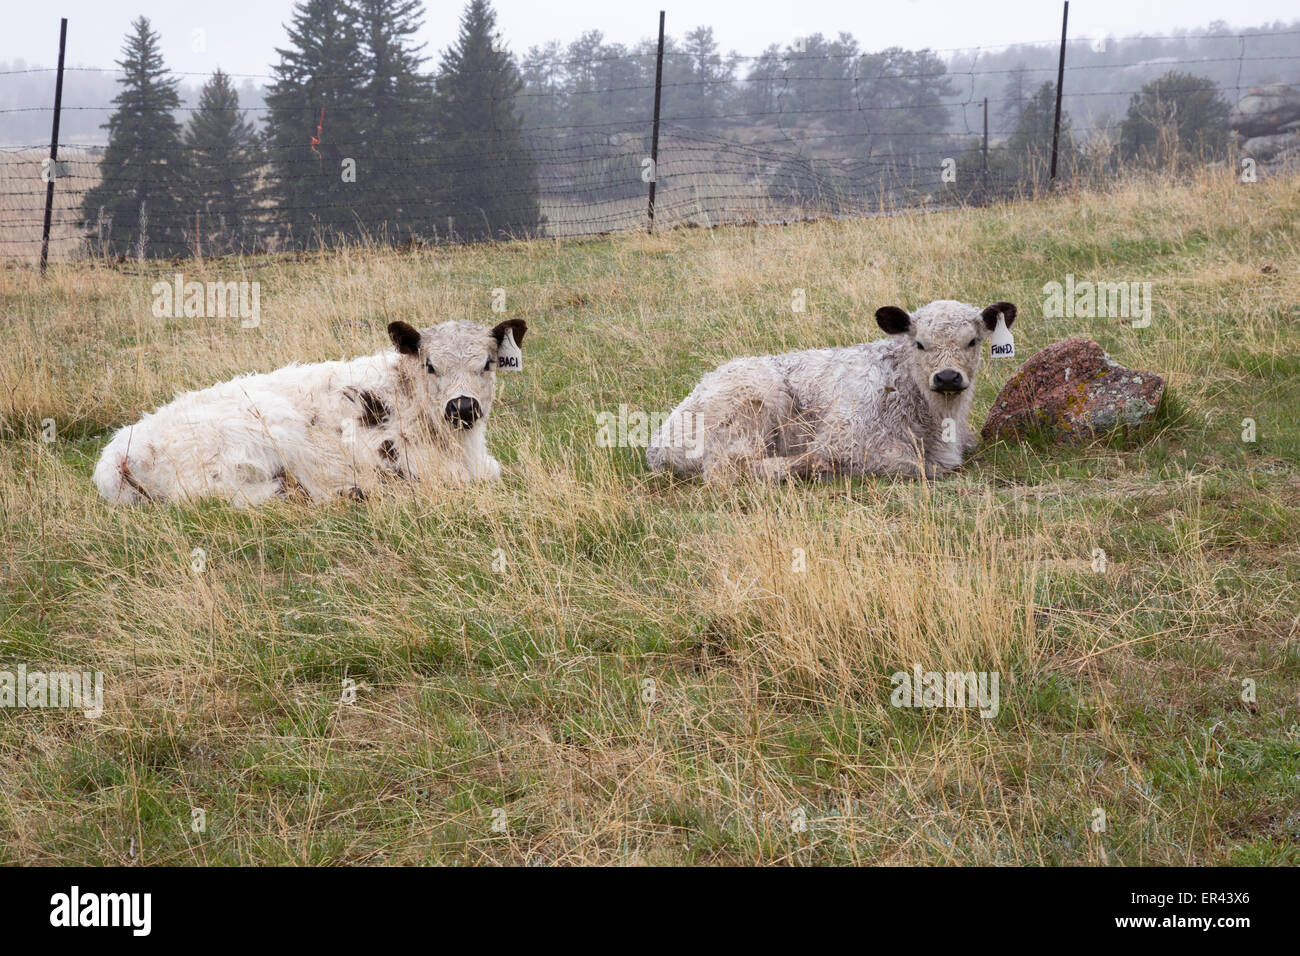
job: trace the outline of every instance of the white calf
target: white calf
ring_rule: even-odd
[[[352,360],[288,366],[270,373],[248,375],[202,390],[185,393],[137,423],[120,429],[106,446],[93,475],[101,494],[114,504],[216,496],[243,506],[297,493],[317,501],[339,493],[363,494],[385,477],[434,478],[455,482],[498,478],[501,469],[486,447],[486,421],[495,397],[495,371],[500,361],[509,361],[510,343],[521,344],[527,327],[523,320],[511,319],[491,329],[469,322],[448,322],[420,331],[401,321],[387,327],[396,350]]]
[[[1010,327],[1018,310],[1009,302],[997,302],[984,309],[945,299],[925,305],[912,315],[892,305],[876,311],[876,321],[889,337],[866,344],[732,360],[706,375],[652,438],[646,457],[650,469],[703,475],[706,481],[727,481],[742,473],[769,479],[832,474],[940,474],[958,466],[977,441],[968,421],[982,341],[992,333],[1000,315]]]

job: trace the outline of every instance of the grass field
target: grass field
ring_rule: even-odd
[[[1245,184],[1211,173],[1012,205],[923,216],[399,252],[377,250],[114,269],[84,264],[0,272],[5,347],[0,354],[0,668],[102,670],[106,713],[0,709],[0,863],[154,864],[657,863],[1300,864],[1300,179]],[[1070,448],[1035,443],[982,445],[959,475],[933,483],[879,480],[722,489],[646,474],[639,448],[598,448],[596,415],[619,407],[667,412],[706,369],[731,356],[875,339],[874,308],[944,298],[1018,303],[1018,357],[1072,334],[1096,338],[1120,363],[1165,374],[1170,389],[1159,419],[1143,431]],[[494,288],[529,325],[524,372],[502,377],[489,442],[505,473],[497,487],[396,489],[383,498],[238,511],[216,504],[114,510],[99,501],[89,475],[109,431],[185,390],[243,372],[378,350],[388,320],[501,319],[490,307]],[[180,269],[187,279],[261,282],[261,323],[152,317],[150,285]],[[1153,282],[1155,313],[1149,329],[1114,319],[1042,319],[1043,285],[1078,279]],[[1000,713],[890,707],[890,673],[921,668],[999,672]],[[1012,367],[986,364],[977,388],[976,427]],[[806,289],[807,312],[792,311],[793,289]]]

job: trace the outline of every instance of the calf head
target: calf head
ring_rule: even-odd
[[[911,314],[898,307],[888,305],[876,311],[876,319],[881,328],[890,335],[905,336],[910,340],[906,355],[909,371],[919,389],[942,402],[955,401],[961,398],[973,384],[981,359],[981,343],[991,335],[1001,316],[1009,329],[1017,314],[1016,306],[1006,301],[995,302],[983,309],[951,300],[941,300],[926,305]]]
[[[495,376],[502,344],[509,332],[516,346],[521,345],[527,326],[522,319],[509,319],[491,328],[467,321],[450,321],[420,331],[402,321],[391,322],[388,327],[389,336],[404,360],[399,367],[403,382],[433,428],[467,432],[489,414],[495,398]]]

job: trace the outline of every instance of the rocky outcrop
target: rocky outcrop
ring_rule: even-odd
[[[1113,361],[1097,343],[1083,338],[1069,338],[1053,344],[1034,354],[1008,381],[995,400],[981,434],[986,440],[1044,432],[1057,441],[1087,440],[1120,424],[1137,426],[1153,419],[1166,385],[1162,377],[1152,372],[1130,370]]]
[[[1253,157],[1261,163],[1270,163],[1284,159],[1294,152],[1300,144],[1300,135],[1292,132],[1264,136],[1254,137],[1245,141],[1242,145],[1243,152]]]
[[[1246,93],[1232,110],[1228,124],[1244,139],[1275,134],[1291,124],[1300,122],[1300,88],[1283,84],[1273,84],[1253,88]]]
[[[1230,125],[1237,134],[1243,153],[1254,158],[1259,164],[1278,166],[1300,163],[1300,88],[1283,84],[1273,84],[1252,88],[1237,104],[1230,114]]]

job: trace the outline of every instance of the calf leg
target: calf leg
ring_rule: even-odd
[[[912,444],[897,443],[886,446],[877,445],[869,449],[866,458],[860,465],[856,464],[851,469],[852,473],[872,475],[893,475],[911,478],[924,477],[932,479],[953,471],[951,467],[924,457],[918,447]]]
[[[710,408],[708,415],[715,422],[706,426],[703,471],[706,482],[723,482],[730,481],[743,474],[766,480],[783,480],[799,473],[802,462],[801,456],[786,456],[773,454],[773,437],[790,413],[793,404],[788,393],[783,391],[737,398],[722,409]]]

